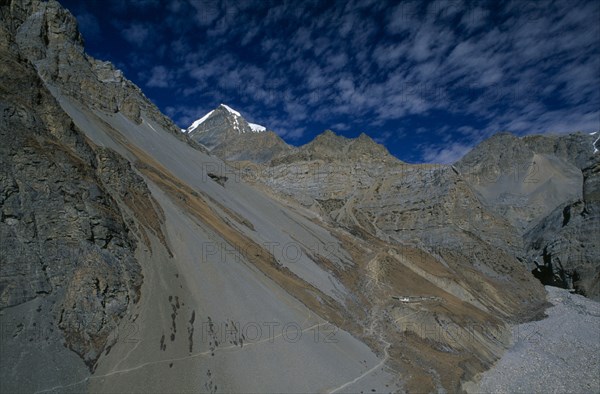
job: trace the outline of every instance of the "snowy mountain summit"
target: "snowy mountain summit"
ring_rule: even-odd
[[[220,104],[217,108],[209,112],[194,122],[184,131],[190,138],[203,145],[211,152],[227,160],[250,160],[260,162],[266,162],[276,155],[291,148],[273,132],[261,125],[247,122],[238,111],[224,104]]]
[[[261,132],[266,131],[266,127],[256,124],[247,122],[240,113],[227,105],[221,104],[216,109],[209,112],[202,117],[193,122],[185,131],[185,133],[189,134],[209,131],[216,128],[224,132],[224,128],[231,129],[239,134],[242,134],[248,132]]]

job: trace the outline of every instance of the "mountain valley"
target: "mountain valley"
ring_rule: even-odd
[[[514,344],[514,328],[540,321],[559,295],[543,285],[560,286],[575,293],[560,299],[593,309],[600,296],[600,159],[598,138],[585,133],[519,136],[500,132],[479,145],[453,165],[411,164],[401,161],[366,134],[351,139],[326,130],[304,146],[290,146],[270,128],[247,122],[239,112],[223,103],[182,131],[113,65],[86,55],[76,19],[55,0],[11,0],[0,2],[0,323],[1,327],[0,392],[9,392],[412,392],[467,392],[482,375],[486,384],[496,378],[486,374]]]

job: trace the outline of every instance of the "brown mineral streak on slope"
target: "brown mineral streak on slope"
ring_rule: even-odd
[[[185,184],[144,151],[130,144],[118,133],[109,126],[111,136],[137,158],[136,168],[171,197],[173,201],[207,226],[231,245],[235,246],[241,250],[245,258],[264,274],[313,311],[340,327],[352,326],[351,319],[344,315],[343,309],[333,299],[295,275],[287,268],[279,265],[271,253],[251,239],[230,226],[214,211],[200,194]],[[248,221],[236,214],[232,218],[247,226]],[[220,208],[227,213],[232,212],[219,204]]]
[[[339,306],[337,302],[312,285],[299,278],[287,268],[279,265],[271,253],[251,239],[230,226],[209,205],[200,193],[186,185],[145,151],[131,144],[116,130],[109,124],[97,117],[104,126],[107,134],[137,159],[135,167],[170,196],[174,202],[205,224],[231,245],[241,250],[245,258],[269,278],[305,305],[311,310],[335,324],[352,332],[356,332],[355,324],[343,307]],[[233,212],[210,197],[211,202],[218,206],[223,212],[242,224],[252,229],[252,225],[248,220]]]
[[[136,166],[143,174],[166,193],[182,208],[206,225],[213,231],[231,245],[238,247],[244,257],[265,275],[312,310],[336,324],[341,325],[346,321],[339,309],[339,305],[331,298],[313,286],[300,279],[288,269],[278,264],[272,254],[263,247],[224,222],[223,218],[214,212],[203,197],[175,177],[166,169],[145,154],[141,154]],[[318,302],[319,297],[324,303]]]
[[[99,147],[86,137],[89,144],[93,146],[99,152],[98,159],[102,163],[100,166],[102,174],[109,166],[104,166],[104,162],[110,162],[125,166],[130,170],[125,174],[117,174],[121,177],[125,176],[125,179],[119,179],[121,184],[116,183],[116,174],[107,174],[102,178],[105,186],[111,188],[115,197],[121,200],[126,207],[133,213],[133,215],[142,226],[137,227],[146,246],[152,253],[152,247],[151,242],[145,229],[149,229],[159,240],[171,258],[173,255],[169,247],[162,227],[165,221],[165,216],[163,210],[154,198],[145,187],[139,187],[143,179],[131,179],[134,175],[128,162],[117,153],[109,149]],[[128,183],[127,187],[123,189],[123,182]]]
[[[152,231],[157,237],[161,243],[166,249],[171,257],[172,253],[166,241],[166,238],[161,227],[165,220],[164,213],[159,205],[152,197],[146,198],[138,193],[133,192],[131,193],[127,193],[123,200],[125,204],[134,214],[141,224]],[[143,228],[145,242],[151,252],[151,243]]]
[[[492,333],[506,334],[504,324],[491,314],[445,291],[443,285],[437,285],[428,280],[435,276],[446,277],[450,281],[460,282],[456,276],[429,254],[413,247],[403,247],[400,251],[396,245],[391,245],[372,237],[369,244],[337,229],[336,235],[357,265],[355,274],[343,273],[339,276],[344,285],[358,293],[372,292],[370,297],[363,297],[370,309],[387,310],[393,318],[379,320],[380,332],[386,332],[385,340],[392,344],[388,349],[390,369],[402,371],[406,381],[404,386],[408,392],[433,392],[441,385],[448,391],[459,390],[461,382],[488,368],[500,355],[506,343],[506,337],[494,339],[474,333],[468,333],[469,328],[480,327]],[[404,308],[390,297],[399,295],[436,296],[443,301],[424,304],[413,304]],[[459,328],[459,338],[453,339],[444,333],[440,320],[449,320]],[[377,275],[379,282],[369,290],[364,289],[364,278],[371,276]],[[380,348],[373,338],[362,337],[371,347]],[[327,263],[327,267],[341,273],[333,263]],[[375,273],[367,268],[374,263],[378,265]],[[418,258],[420,270],[413,270],[414,262]],[[450,347],[452,352],[442,351],[442,347]],[[402,315],[393,320],[394,313]]]
[[[164,213],[160,205],[150,193],[146,195],[140,192],[139,188],[135,187],[128,187],[125,189],[119,189],[118,185],[113,185],[113,183],[118,180],[114,177],[108,176],[102,179],[104,186],[113,189],[111,194],[114,198],[118,198],[133,214],[133,215],[143,226],[138,226],[139,234],[145,245],[152,252],[151,242],[144,228],[149,229],[152,233],[156,235],[160,242],[165,248],[170,257],[173,255],[169,247],[163,228],[165,217]],[[120,162],[121,165],[130,166],[129,162],[115,151],[99,146],[91,139],[87,135],[83,134],[84,140],[97,152],[99,161],[103,159],[110,161],[114,164]],[[123,136],[107,123],[98,116],[94,116],[94,119],[104,126],[108,135],[133,154],[133,149]],[[54,148],[64,150],[61,146],[57,144]],[[130,176],[131,169],[126,172],[126,176]],[[66,151],[69,155],[74,156],[67,151]],[[88,116],[93,116],[89,112]],[[120,173],[119,177],[124,174]],[[78,161],[82,160],[77,158]]]

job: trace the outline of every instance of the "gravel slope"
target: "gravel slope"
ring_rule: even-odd
[[[549,316],[542,320],[518,325],[513,328],[513,345],[496,364],[493,368],[482,374],[478,383],[467,383],[463,387],[468,393],[596,393],[600,392],[600,303],[578,295],[570,294],[567,290],[546,286],[548,301],[554,305],[545,312]]]

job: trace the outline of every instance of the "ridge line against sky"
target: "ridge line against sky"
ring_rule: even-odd
[[[450,0],[389,2],[372,0],[331,1],[219,0],[93,0],[89,1],[59,0],[77,17],[90,55],[113,63],[144,90],[145,94],[183,129],[223,102],[237,109],[250,122],[261,124],[277,132],[289,143],[297,145],[306,143],[327,128],[350,138],[365,132],[396,156],[407,162],[453,162],[482,140],[502,130],[520,134],[600,130],[600,2],[579,0],[537,1],[488,1]]]

